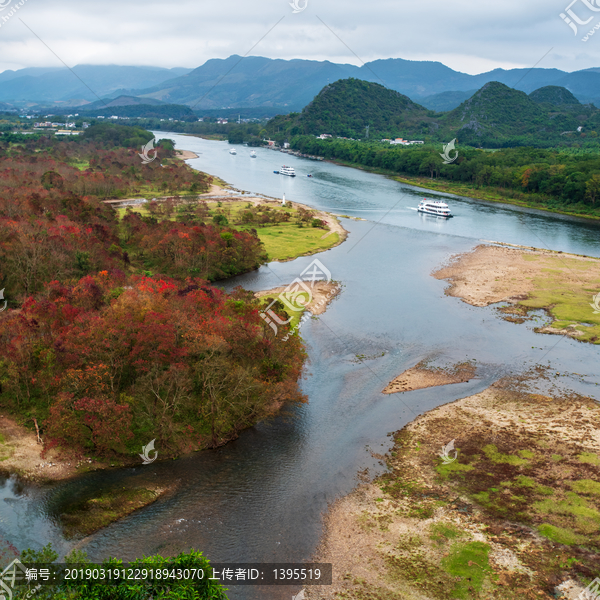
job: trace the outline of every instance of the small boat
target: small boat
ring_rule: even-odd
[[[423,199],[419,204],[417,210],[423,213],[445,218],[450,218],[453,216],[447,204],[443,202],[439,201],[430,201]]]
[[[306,176],[312,178],[313,177],[312,174],[309,174]]]
[[[251,150],[250,157],[252,158],[256,158],[257,156],[256,152],[253,150],[252,152]]]
[[[237,153],[235,149],[236,148],[233,148],[228,152],[232,155],[236,155]]]
[[[275,174],[279,174],[279,171],[275,170],[272,172]]]
[[[283,165],[279,171],[279,174],[295,177],[296,176],[294,168]]]

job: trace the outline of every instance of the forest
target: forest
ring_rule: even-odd
[[[56,447],[76,455],[125,458],[136,455],[141,447],[155,437],[163,458],[205,447],[215,447],[236,436],[240,430],[276,412],[286,401],[305,401],[296,384],[305,356],[300,337],[292,335],[285,344],[275,342],[272,331],[259,316],[261,305],[251,293],[238,288],[230,295],[212,284],[217,280],[258,268],[267,256],[255,231],[239,231],[222,218],[209,218],[198,194],[207,191],[212,179],[173,157],[172,143],[158,145],[158,158],[145,166],[138,155],[139,147],[118,146],[120,130],[107,131],[110,125],[89,131],[83,139],[29,138],[24,143],[0,142],[0,288],[9,307],[0,313],[0,407],[29,428],[39,427],[45,450]],[[171,196],[143,216],[128,210],[123,217],[103,200],[142,195]],[[122,141],[139,141],[130,127]]]

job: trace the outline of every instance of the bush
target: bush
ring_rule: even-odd
[[[128,564],[135,569],[169,569],[195,569],[204,571],[204,576],[201,580],[164,579],[142,580],[121,580],[117,583],[108,585],[94,582],[67,581],[54,585],[44,585],[33,595],[37,599],[68,600],[140,600],[169,598],[183,600],[227,600],[224,587],[215,580],[210,579],[212,573],[209,560],[200,552],[192,550],[188,553],[182,553],[175,557],[167,558],[157,555],[138,559]],[[100,565],[92,565],[84,553],[75,551],[64,560],[73,567],[82,568],[91,567],[110,569],[123,568],[123,561],[112,558],[107,559]],[[40,551],[26,550],[22,553],[20,560],[25,564],[43,564],[47,566],[58,558],[50,544]],[[25,589],[33,590],[38,582],[34,581]],[[26,592],[20,597],[26,597]]]

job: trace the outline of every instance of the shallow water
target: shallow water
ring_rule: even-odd
[[[376,175],[258,148],[256,159],[249,159],[249,149],[237,146],[238,156],[228,155],[228,144],[172,135],[178,146],[201,154],[189,164],[221,177],[238,188],[280,197],[284,190],[288,199],[362,218],[367,221],[342,220],[350,234],[346,243],[316,256],[344,287],[323,316],[305,321],[301,328],[310,356],[301,384],[310,401],[243,433],[239,439],[218,450],[202,452],[174,461],[87,475],[39,491],[7,481],[0,490],[0,534],[21,549],[50,542],[66,553],[75,543],[63,540],[54,520],[64,502],[106,485],[127,485],[150,478],[176,487],[171,495],[76,544],[96,560],[113,555],[125,560],[154,553],[173,554],[193,547],[204,551],[212,561],[282,562],[310,559],[321,534],[322,516],[329,503],[350,491],[357,483],[357,471],[368,468],[371,475],[382,472],[384,466],[370,452],[383,453],[390,447],[388,435],[430,408],[481,391],[503,374],[520,372],[536,364],[549,365],[553,371],[581,373],[582,377],[561,377],[556,380],[581,393],[597,398],[599,348],[560,337],[535,334],[531,324],[516,325],[499,319],[494,307],[476,308],[443,294],[447,284],[430,276],[431,271],[455,253],[470,250],[482,238],[600,256],[600,226],[594,223],[460,198],[448,198],[456,218],[442,222],[410,210],[425,193]],[[442,364],[471,358],[478,362],[477,376],[467,383],[416,391],[409,394],[384,395],[380,392],[393,377],[428,356]],[[255,291],[289,283],[316,257],[304,257],[290,262],[269,264],[255,272],[221,283],[227,290],[239,284]],[[289,598],[297,587],[232,587],[231,598]],[[293,180],[271,173],[285,163],[293,166],[300,175]],[[380,356],[361,362],[356,355]]]

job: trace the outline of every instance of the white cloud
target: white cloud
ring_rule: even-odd
[[[368,2],[361,0],[309,0],[306,10],[294,15],[288,0],[263,0],[256,2],[238,0],[161,2],[154,0],[103,1],[89,0],[28,0],[6,23],[1,20],[20,0],[13,0],[0,16],[0,70],[37,66],[60,66],[62,62],[23,24],[26,23],[69,67],[82,63],[197,67],[210,58],[224,58],[234,53],[244,55],[283,15],[284,19],[255,47],[251,54],[283,59],[302,58],[357,64],[380,58],[399,57],[407,59],[439,61],[461,72],[476,73],[496,68],[532,67],[551,47],[552,51],[538,66],[570,71],[599,66],[600,34],[583,44],[580,38],[586,33],[581,26],[581,36],[576,36],[558,15],[565,9],[560,1],[551,5],[542,0],[506,0],[494,3],[469,0],[392,1]],[[579,13],[583,18],[586,8],[582,3]],[[320,22],[321,18],[336,35]]]

